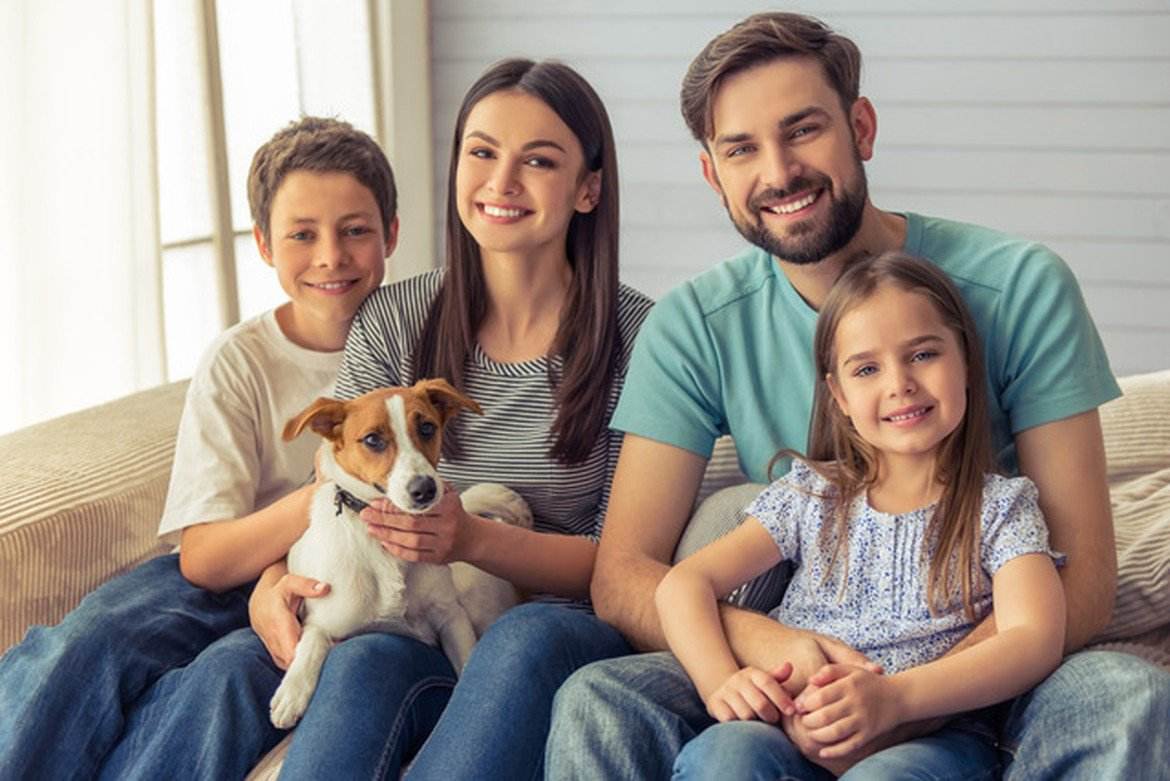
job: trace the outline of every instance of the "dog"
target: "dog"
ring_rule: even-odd
[[[464,563],[445,565],[406,562],[386,552],[358,515],[372,500],[384,498],[406,513],[424,514],[442,499],[442,485],[435,468],[440,456],[444,426],[461,410],[482,414],[480,406],[442,379],[430,379],[406,388],[381,388],[346,402],[321,397],[287,423],[282,438],[290,442],[307,427],[324,437],[317,465],[323,479],[312,496],[309,527],[288,553],[288,571],[332,584],[330,593],[301,603],[303,630],[290,665],[270,704],[271,722],[280,729],[292,728],[307,709],[326,655],[336,641],[369,631],[403,634],[442,648],[458,674],[462,670],[478,637],[496,617],[520,600],[513,585]],[[513,491],[498,484],[477,484],[460,494],[465,511],[529,529],[533,517],[525,501]]]

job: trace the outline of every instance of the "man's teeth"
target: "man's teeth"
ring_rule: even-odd
[[[892,422],[900,422],[920,417],[926,414],[929,410],[929,408],[921,408],[919,409],[908,413],[897,415],[892,415],[886,418]]]
[[[504,208],[485,204],[483,208],[487,215],[495,217],[514,218],[522,216],[526,210],[515,208]]]
[[[812,204],[817,199],[817,193],[810,193],[810,194],[796,201],[769,207],[769,210],[781,214],[790,214],[800,210]]]

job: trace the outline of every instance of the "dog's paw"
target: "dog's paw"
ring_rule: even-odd
[[[469,513],[489,517],[507,524],[524,528],[532,528],[533,522],[532,513],[527,503],[518,493],[504,485],[493,483],[480,483],[471,486],[460,494],[464,509]]]
[[[280,729],[290,729],[297,724],[307,708],[312,694],[312,688],[291,680],[286,676],[274,695],[270,703],[270,719],[273,725]]]

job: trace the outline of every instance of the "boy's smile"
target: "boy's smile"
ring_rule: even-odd
[[[392,223],[389,237],[383,237],[381,214],[373,194],[352,175],[339,172],[318,172],[300,169],[286,175],[273,200],[270,225],[271,242],[255,231],[257,243],[264,260],[276,269],[280,284],[291,300],[277,309],[277,319],[287,338],[302,346],[322,351],[341,350],[353,316],[368,294],[382,282],[385,257],[391,253],[396,242],[397,222]]]

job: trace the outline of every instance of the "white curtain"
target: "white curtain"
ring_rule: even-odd
[[[165,378],[156,194],[150,0],[4,0],[0,5],[0,125],[3,135],[0,153],[0,432],[162,382]]]

